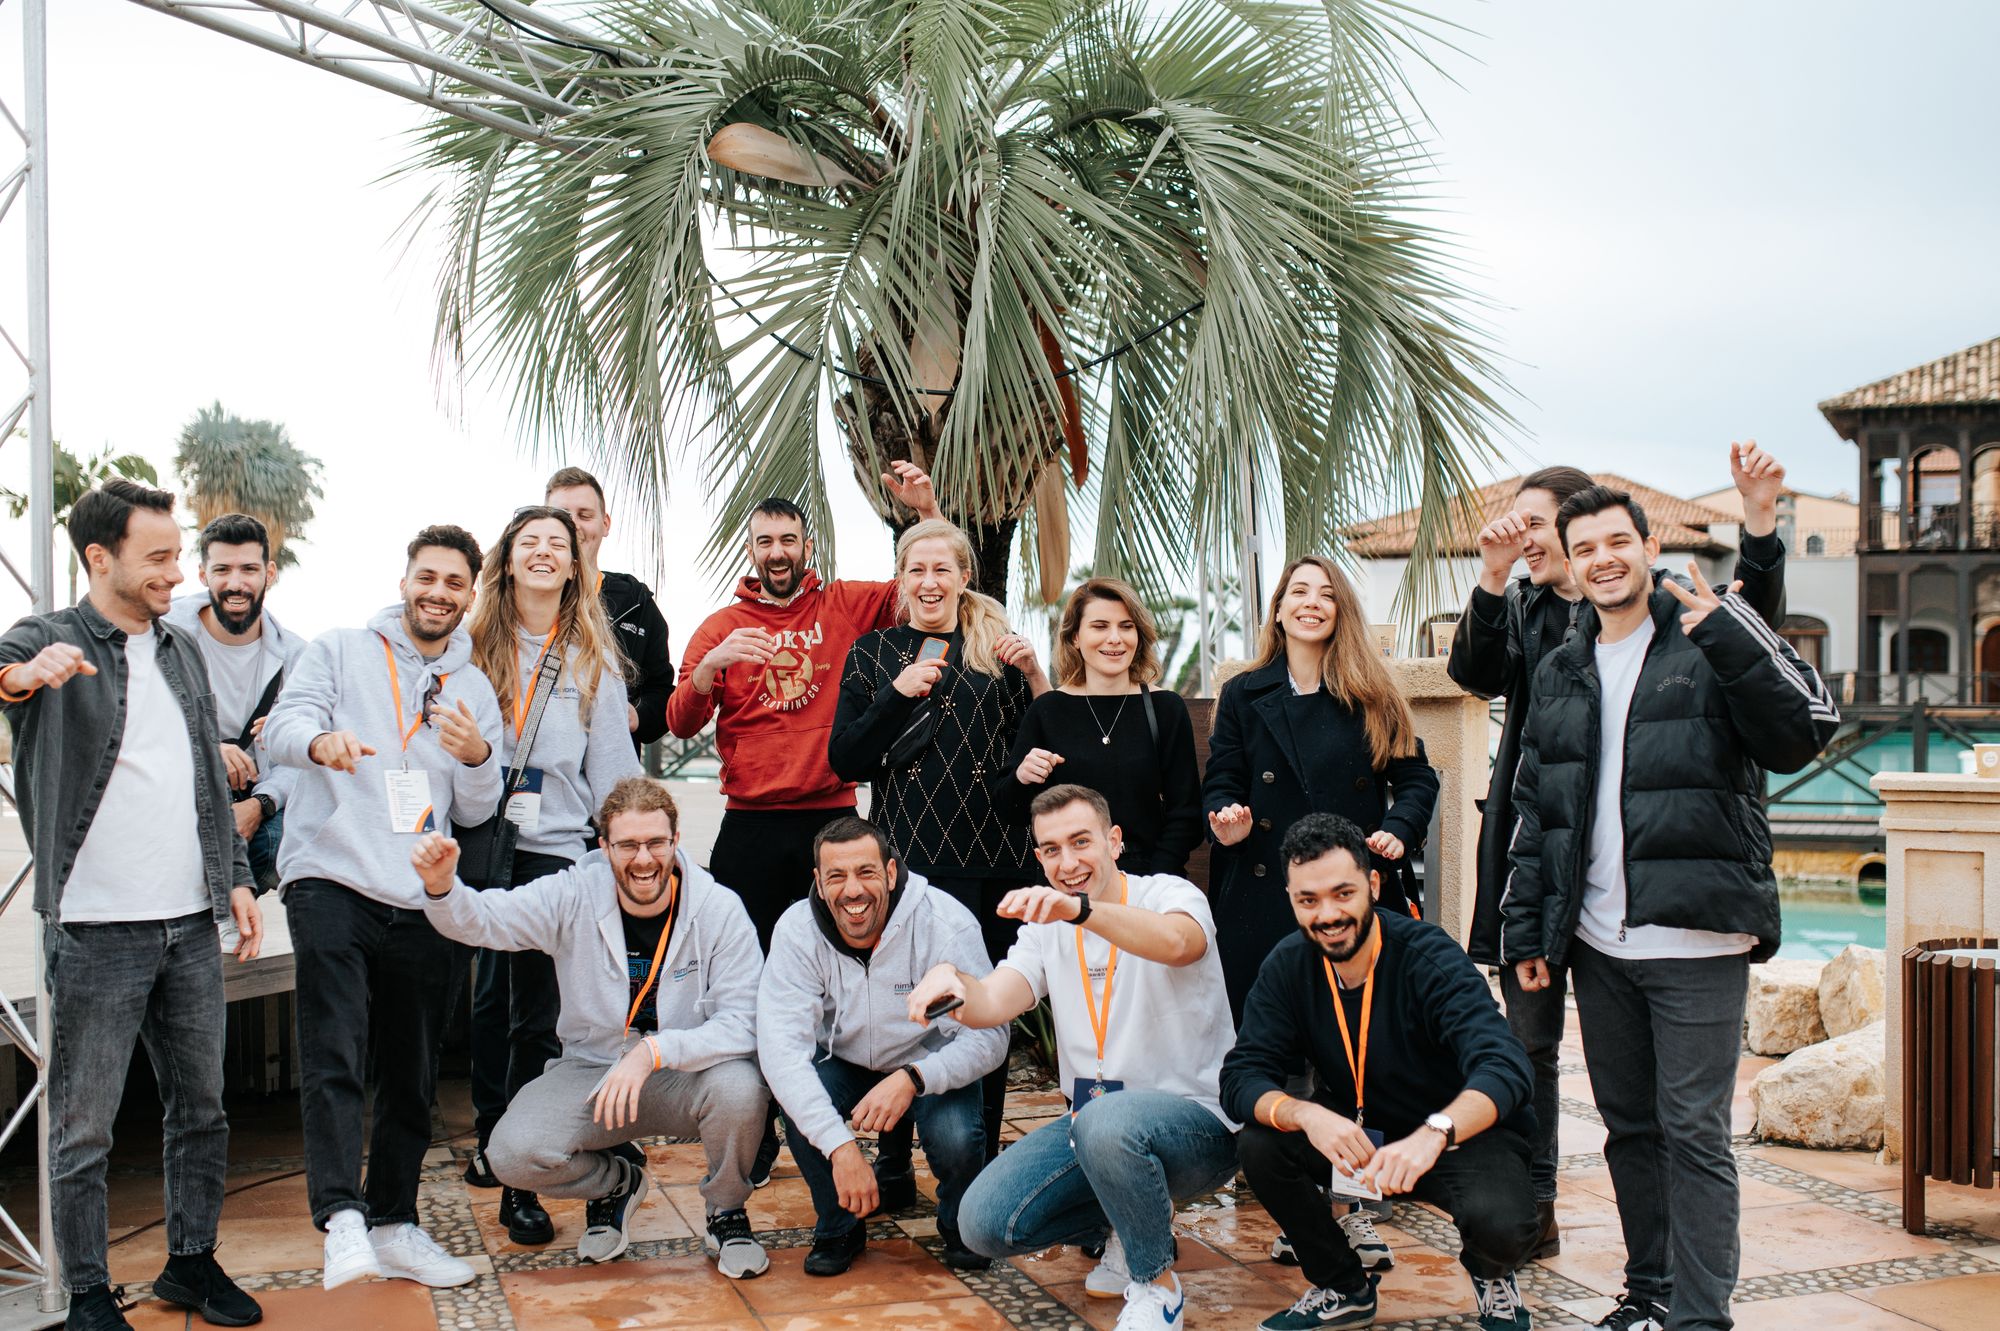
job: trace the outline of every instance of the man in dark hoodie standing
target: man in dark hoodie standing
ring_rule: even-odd
[[[1477,535],[1482,570],[1452,642],[1447,668],[1455,683],[1481,698],[1505,698],[1507,709],[1484,808],[1478,854],[1476,907],[1466,950],[1477,964],[1499,967],[1507,1020],[1526,1049],[1535,1073],[1534,1104],[1537,1122],[1532,1171],[1542,1227],[1534,1258],[1554,1256],[1561,1248],[1555,1212],[1560,1104],[1558,1056],[1564,1033],[1567,973],[1559,964],[1551,968],[1548,988],[1524,992],[1500,954],[1500,901],[1507,870],[1507,849],[1515,828],[1514,785],[1536,669],[1544,657],[1562,644],[1582,602],[1556,532],[1557,513],[1564,500],[1596,483],[1574,467],[1554,466],[1525,476],[1509,510]],[[1750,441],[1731,444],[1730,469],[1745,510],[1735,573],[1745,601],[1773,627],[1783,618],[1785,548],[1775,532],[1785,473],[1779,461]],[[1516,563],[1525,564],[1525,575],[1509,580]]]
[[[661,738],[667,731],[667,705],[675,685],[668,626],[649,587],[634,575],[602,571],[598,562],[601,545],[612,522],[602,487],[592,474],[578,467],[564,467],[550,477],[545,487],[545,503],[569,512],[576,529],[581,556],[586,567],[596,571],[597,590],[621,651],[629,663],[627,723],[636,749]]]

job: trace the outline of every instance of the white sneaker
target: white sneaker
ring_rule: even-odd
[[[364,1277],[382,1274],[365,1218],[360,1210],[344,1209],[329,1217],[325,1236],[323,1266],[323,1289],[330,1290]]]
[[[411,1222],[375,1228],[370,1234],[381,1275],[386,1278],[403,1278],[434,1288],[454,1287],[470,1283],[478,1276],[469,1264],[447,1252],[422,1228]]]
[[[1089,1297],[1098,1298],[1122,1297],[1132,1280],[1126,1265],[1121,1242],[1114,1230],[1107,1238],[1103,1254],[1098,1264],[1085,1279],[1085,1292]]]
[[[1392,1251],[1375,1228],[1374,1215],[1365,1207],[1359,1207],[1336,1218],[1343,1231],[1349,1246],[1365,1272],[1381,1272],[1393,1269],[1394,1263]]]
[[[1273,1238],[1269,1250],[1271,1259],[1281,1265],[1295,1266],[1299,1264],[1294,1246],[1287,1235],[1281,1232]]]
[[[1125,1304],[1113,1331],[1180,1331],[1186,1299],[1177,1276],[1173,1276],[1173,1284],[1170,1289],[1151,1282],[1133,1282],[1125,1289]]]

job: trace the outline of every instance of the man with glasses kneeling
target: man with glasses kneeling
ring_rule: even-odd
[[[573,866],[509,890],[474,890],[457,883],[458,844],[434,833],[419,843],[411,859],[424,885],[426,916],[440,933],[471,945],[505,951],[542,950],[554,957],[561,1004],[558,1028],[563,1054],[518,1093],[493,1131],[487,1155],[494,1174],[509,1187],[589,1201],[577,1255],[588,1261],[612,1261],[627,1248],[626,1221],[648,1190],[644,1153],[630,1143],[639,1136],[699,1136],[705,1152],[706,1250],[723,1275],[737,1280],[763,1274],[770,1260],[750,1230],[745,1205],[769,1097],[754,1060],[756,997],[762,960],[749,918],[736,894],[718,885],[678,848],[677,807],[667,790],[644,777],[619,780],[595,814],[605,855],[590,854]]]

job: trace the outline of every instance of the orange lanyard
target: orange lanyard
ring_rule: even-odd
[[[665,916],[665,922],[654,954],[649,972],[630,1008],[624,1029],[628,1033],[647,995],[656,983],[664,954],[671,936],[677,911],[680,877],[677,869],[671,873],[669,902]]]
[[[1075,927],[1080,978],[1083,995],[1096,1043],[1098,1080],[1102,1081],[1104,1054],[1115,973],[1120,950],[1114,945],[1110,951],[1101,1009],[1098,1004],[1090,979],[1085,953],[1084,932],[1080,924]],[[1121,891],[1120,906],[1126,903],[1129,885],[1121,873]]]
[[[1322,955],[1322,963],[1333,1003],[1355,1092],[1356,1105],[1355,1122],[1358,1127],[1363,1124],[1365,1095],[1364,1088],[1376,967],[1382,950],[1382,940],[1378,925],[1362,995],[1358,1057],[1340,996],[1340,987],[1331,963]]]
[[[526,716],[541,668],[561,626],[559,620],[557,625],[551,629],[536,660],[535,667],[525,682],[527,686],[524,691],[517,685],[517,694],[514,709],[516,740],[520,739],[525,727]]]
[[[406,754],[409,743],[424,721],[422,703],[418,702],[416,718],[405,729],[403,721],[399,676],[389,641],[385,636],[378,634],[382,639],[397,715],[397,724],[402,749]],[[448,678],[448,674],[436,677],[440,688]]]

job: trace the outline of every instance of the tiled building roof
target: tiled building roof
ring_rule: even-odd
[[[1604,485],[1629,492],[1646,513],[1651,531],[1660,538],[1662,550],[1712,552],[1723,547],[1709,535],[1710,526],[1737,523],[1736,517],[1610,473],[1593,473],[1593,479]],[[1412,554],[1419,510],[1410,509],[1347,528],[1343,534],[1348,549],[1359,558],[1405,557]],[[1453,530],[1442,544],[1442,554],[1469,555],[1475,553],[1478,528],[1507,512],[1522,480],[1518,476],[1492,483],[1478,491],[1472,503],[1480,516],[1478,524]]]
[[[2000,338],[1995,338],[1820,402],[1819,410],[1830,419],[1865,410],[1975,405],[2000,405]]]

